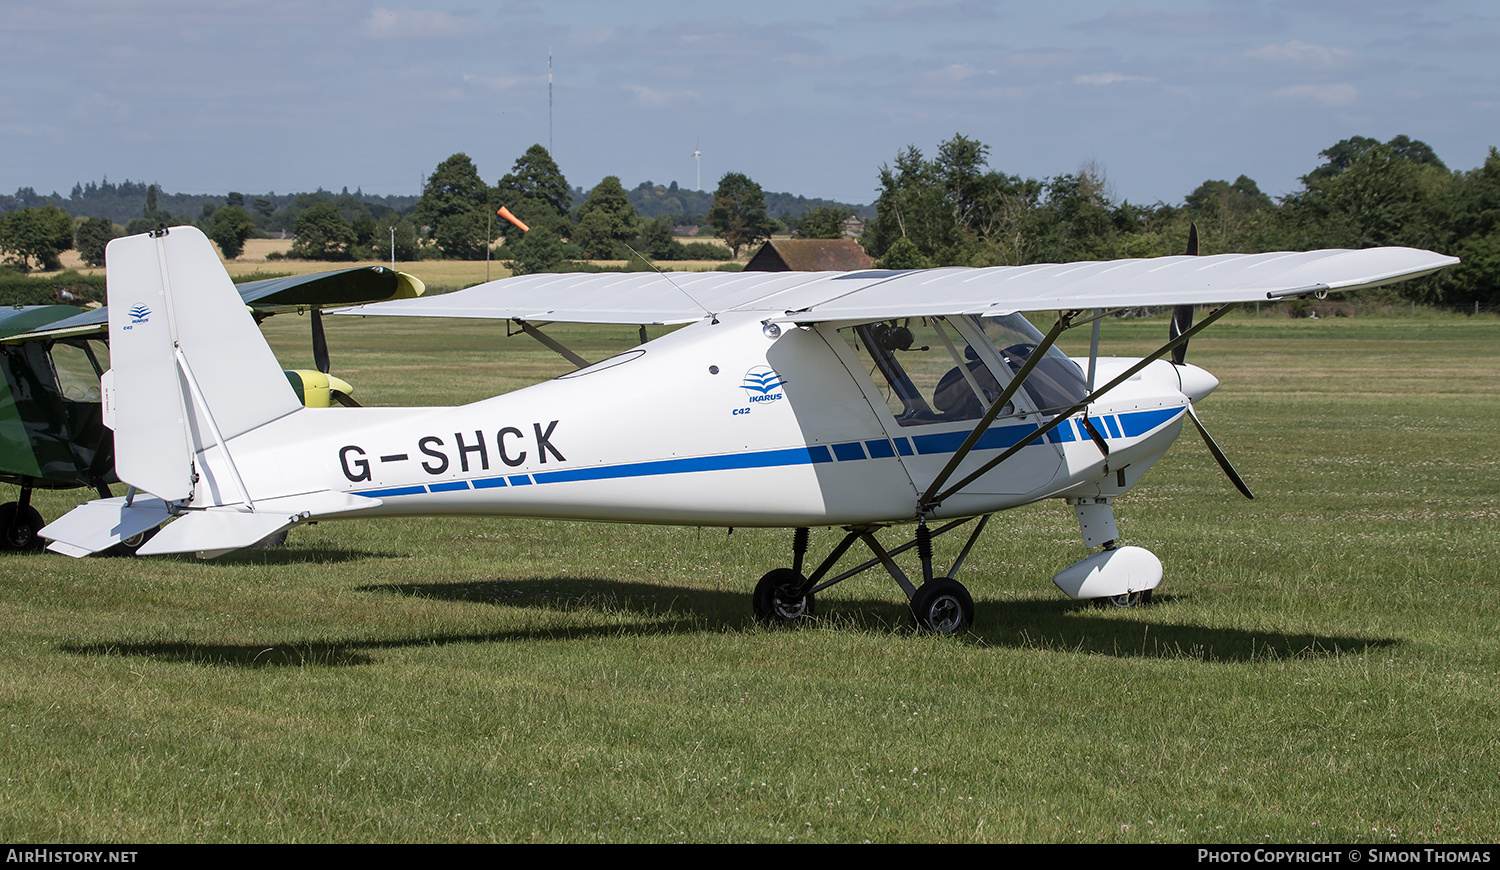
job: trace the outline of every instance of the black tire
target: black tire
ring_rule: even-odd
[[[251,546],[249,549],[273,549],[282,547],[286,544],[288,533],[286,528],[271,535]]]
[[[1152,590],[1147,590],[1131,592],[1115,596],[1091,599],[1093,606],[1099,609],[1121,609],[1141,607],[1148,605],[1152,598]]]
[[[97,555],[107,557],[134,557],[138,549],[157,534],[161,527],[154,527],[136,535],[123,539],[118,543],[98,553]]]
[[[760,579],[753,594],[752,603],[756,620],[765,623],[793,623],[811,618],[815,610],[815,600],[812,594],[798,594],[806,578],[789,568],[778,568],[769,572]]]
[[[22,509],[17,501],[0,505],[0,551],[17,552],[33,552],[42,550],[47,542],[36,533],[46,524],[39,512],[29,505]]]
[[[920,630],[945,635],[962,634],[973,626],[975,609],[972,598],[964,586],[957,581],[949,578],[939,578],[928,582],[919,587],[909,603],[917,626]]]

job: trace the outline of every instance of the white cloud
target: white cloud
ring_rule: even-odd
[[[1353,59],[1355,54],[1347,49],[1306,43],[1299,40],[1294,40],[1283,44],[1269,44],[1247,52],[1246,56],[1253,59],[1290,66],[1325,68],[1339,66]]]
[[[1298,102],[1309,102],[1332,106],[1339,106],[1352,104],[1358,96],[1358,91],[1353,85],[1346,83],[1331,83],[1327,84],[1298,84],[1278,89],[1274,94],[1275,98]]]
[[[638,85],[625,85],[625,88],[633,94],[638,105],[651,108],[661,108],[680,104],[685,102],[702,103],[702,96],[692,91],[668,91],[656,90]]]
[[[518,76],[496,77],[465,73],[462,77],[463,81],[496,91],[503,91],[508,90],[525,81],[533,81],[535,77]]]
[[[1124,74],[1113,72],[1095,74],[1081,75],[1074,77],[1074,84],[1099,85],[1107,85],[1125,82],[1154,82],[1159,80],[1154,78]]]
[[[958,63],[945,66],[928,74],[929,79],[954,83],[959,83],[976,76],[993,74],[992,72],[964,63]]]
[[[449,14],[441,10],[389,9],[377,6],[360,26],[363,35],[373,38],[397,38],[401,39],[468,36],[484,26],[474,20]]]

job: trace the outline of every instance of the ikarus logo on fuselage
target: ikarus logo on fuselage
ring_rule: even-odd
[[[128,315],[131,319],[130,324],[122,327],[123,330],[130,330],[132,325],[136,325],[148,323],[150,314],[152,313],[150,308],[144,304],[137,304],[128,310]]]
[[[749,404],[773,402],[782,400],[785,396],[781,389],[785,382],[770,366],[756,366],[747,371],[739,387],[745,391]]]

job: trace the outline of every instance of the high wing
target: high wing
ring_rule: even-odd
[[[413,276],[382,266],[368,266],[330,272],[291,276],[251,282],[235,286],[242,300],[259,315],[341,306],[376,300],[401,300],[419,297],[426,290],[423,282]],[[48,322],[38,322],[29,330],[0,336],[0,343],[19,343],[48,338],[79,337],[107,332],[108,318],[107,308],[99,308]],[[68,306],[47,306],[48,309],[60,309]]]
[[[546,274],[503,279],[441,296],[363,305],[332,312],[342,314],[512,319],[520,321],[616,324],[675,324],[733,311],[764,313],[767,320],[798,323],[943,315],[1246,302],[1312,293],[1364,289],[1427,275],[1459,260],[1429,251],[1397,247],[1367,249],[1171,257],[1006,267],[854,272]]]

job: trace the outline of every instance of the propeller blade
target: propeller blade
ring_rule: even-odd
[[[1175,339],[1192,327],[1194,316],[1194,305],[1180,305],[1174,307],[1172,317],[1169,326],[1169,340]],[[1173,364],[1179,366],[1184,365],[1188,342],[1185,341],[1172,349],[1170,359]]]
[[[330,399],[337,402],[341,405],[347,407],[363,407],[347,393],[337,390],[330,390]]]
[[[1247,499],[1253,499],[1254,495],[1244,481],[1236,471],[1226,456],[1208,432],[1197,415],[1192,405],[1188,404],[1186,408],[1187,412],[1210,451],[1228,478]]]
[[[330,359],[322,317],[320,309],[313,308],[311,314],[312,340],[315,365],[318,371],[326,375],[330,373]]]
[[[1174,339],[1192,327],[1194,312],[1193,305],[1181,305],[1174,308],[1169,330],[1169,340]],[[1199,253],[1199,240],[1197,227],[1195,222],[1190,224],[1186,255],[1196,257]],[[1174,365],[1183,365],[1185,361],[1187,343],[1185,342],[1172,350],[1171,361]]]

